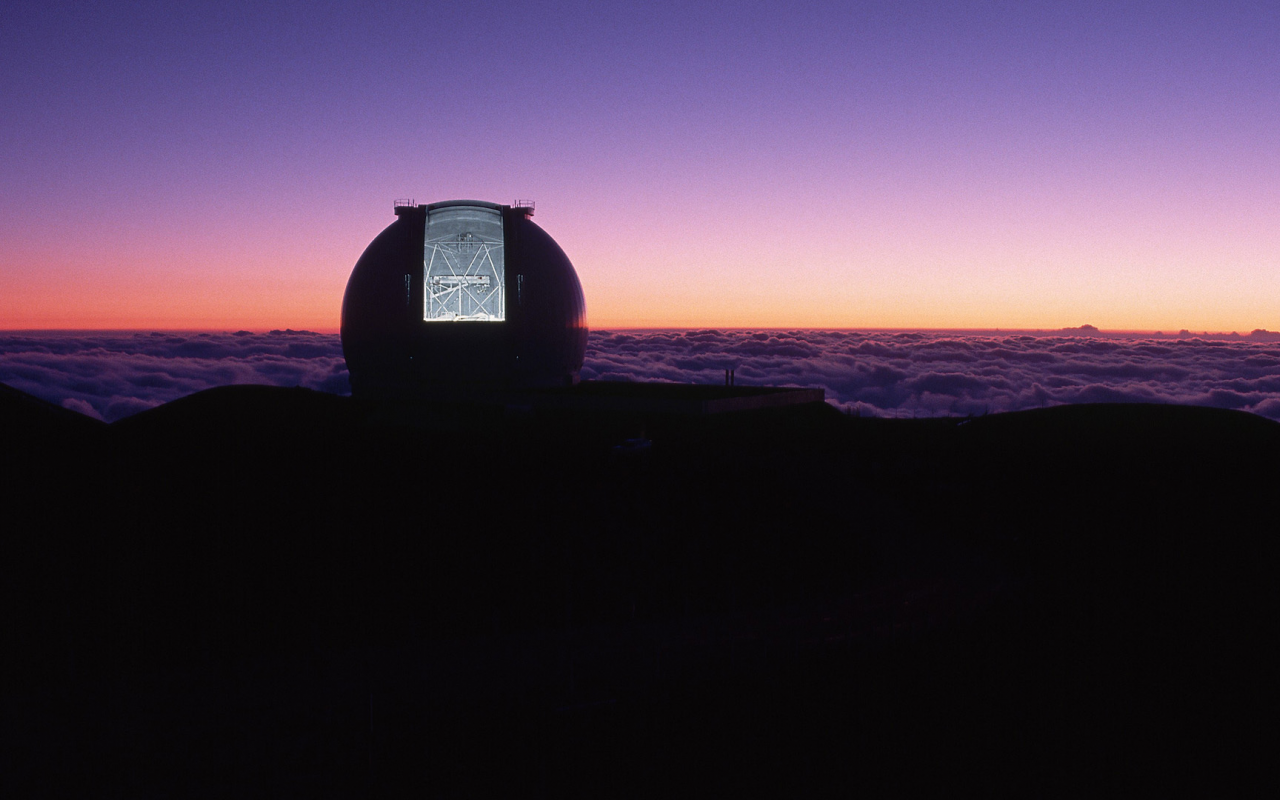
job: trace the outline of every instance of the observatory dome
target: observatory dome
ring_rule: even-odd
[[[355,396],[422,394],[463,385],[508,388],[558,386],[576,384],[583,361],[587,336],[584,295],[572,263],[554,240],[532,221],[532,203],[509,205],[463,200],[419,205],[397,200],[395,211],[398,218],[371,242],[354,267],[343,296],[341,338]]]

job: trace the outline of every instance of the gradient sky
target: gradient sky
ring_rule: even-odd
[[[1280,325],[1280,11],[1276,3],[712,3],[410,3],[186,3],[7,3],[0,29],[0,328],[336,329],[344,282],[365,245],[392,220],[392,199],[536,199],[538,222],[559,241],[580,271],[592,326],[710,326],[1052,328],[1090,323],[1105,329],[1245,331]]]

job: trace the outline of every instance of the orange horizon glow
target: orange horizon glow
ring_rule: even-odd
[[[1062,333],[1069,336],[1083,325],[1092,325],[1098,333],[1135,336],[1148,335],[1168,335],[1186,332],[1194,335],[1225,336],[1233,334],[1244,336],[1255,330],[1269,330],[1263,326],[1210,328],[1179,326],[1168,326],[1144,328],[1112,327],[1083,322],[1078,325],[984,325],[822,324],[784,323],[754,324],[742,321],[682,321],[662,322],[628,319],[598,321],[589,319],[588,326],[591,330],[627,331],[738,330],[764,331],[814,330],[827,331],[900,332],[922,331],[963,334],[980,333]],[[38,317],[30,324],[7,324],[0,326],[0,332],[15,334],[50,332],[113,333],[165,332],[182,333],[228,333],[240,331],[264,333],[276,330],[291,330],[327,334],[338,334],[341,326],[334,320],[309,320],[302,316],[291,320],[267,319],[245,319],[235,324],[214,318],[136,317],[88,321],[51,315]]]
[[[1277,271],[1222,275],[1211,284],[1169,280],[1145,282],[1122,270],[1064,269],[1058,272],[1017,270],[1018,257],[994,253],[975,268],[972,255],[960,260],[962,268],[940,270],[927,266],[945,257],[941,250],[907,259],[888,253],[813,252],[797,257],[769,239],[722,250],[685,249],[664,262],[639,239],[606,241],[582,222],[567,227],[555,220],[546,226],[573,257],[586,293],[589,326],[596,329],[744,329],[1057,331],[1088,324],[1106,332],[1198,332],[1222,334],[1280,327],[1272,307]],[[137,239],[94,252],[78,242],[0,256],[0,330],[259,331],[285,329],[338,332],[345,282],[360,250],[349,243],[370,240],[386,220],[352,221],[326,239],[287,242],[290,258],[270,258],[243,251],[232,268],[211,252],[199,259],[162,239],[146,248]],[[280,238],[263,231],[260,242],[268,246]],[[127,259],[121,254],[140,249],[147,258]],[[42,262],[53,266],[35,270],[30,264]]]
[[[37,281],[19,285],[0,277],[0,331],[264,331],[289,329],[338,333],[345,278],[301,283],[235,277],[220,281],[207,274],[176,291],[163,286],[146,288],[145,282],[87,281],[69,286],[61,281]],[[1193,315],[1196,319],[1177,319],[1145,309],[1126,315],[1063,309],[1057,314],[1009,309],[1007,313],[989,316],[973,308],[948,308],[944,298],[906,297],[893,304],[885,295],[865,297],[847,312],[789,302],[790,308],[771,308],[757,297],[733,297],[734,292],[718,293],[743,302],[715,310],[681,297],[664,296],[632,286],[642,298],[628,302],[615,285],[613,292],[591,291],[590,273],[585,278],[589,328],[651,330],[676,329],[746,329],[1002,331],[1053,331],[1090,325],[1109,333],[1176,333],[1183,330],[1214,334],[1240,333],[1269,328],[1265,319],[1243,320],[1219,313]],[[714,294],[710,286],[690,292]]]

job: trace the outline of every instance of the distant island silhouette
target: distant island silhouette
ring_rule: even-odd
[[[413,787],[429,794],[522,788],[544,795],[590,784],[606,794],[663,789],[678,774],[686,787],[820,787],[833,777],[870,791],[936,791],[960,784],[1012,791],[1048,774],[1072,792],[1115,783],[1168,790],[1228,781],[1264,756],[1264,739],[1248,733],[1272,717],[1276,486],[1280,484],[1280,424],[1244,412],[1168,405],[1079,405],[965,418],[898,420],[848,416],[823,403],[707,416],[498,408],[423,408],[433,425],[379,425],[356,400],[304,389],[235,385],[206,391],[106,425],[5,387],[0,394],[5,509],[3,730],[8,787],[78,785],[87,778],[122,794],[259,792],[339,796]]]

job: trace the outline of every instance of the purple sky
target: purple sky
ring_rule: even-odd
[[[391,220],[391,199],[537,199],[538,221],[559,240],[580,270],[593,326],[995,327],[1233,330],[1280,327],[1280,6],[1262,3],[525,3],[513,3],[92,3],[8,2],[0,39],[0,328],[336,328],[342,287],[363,246]]]

